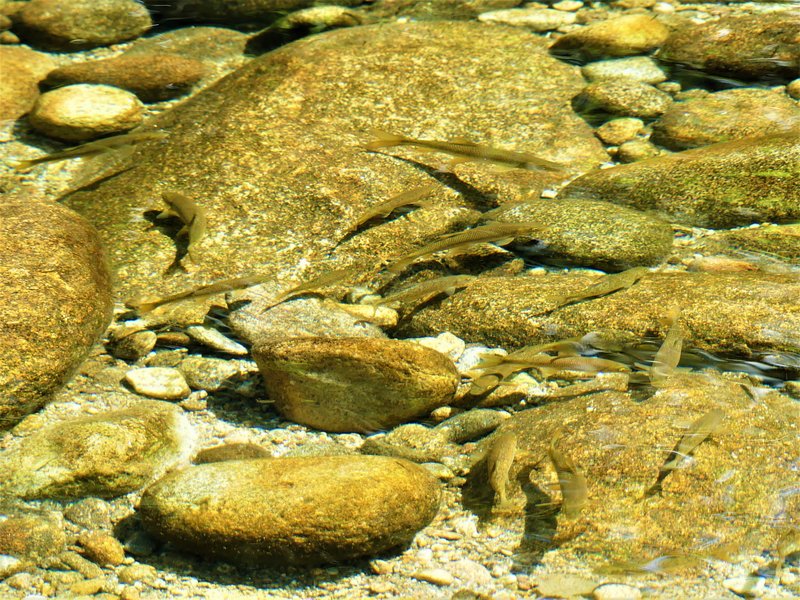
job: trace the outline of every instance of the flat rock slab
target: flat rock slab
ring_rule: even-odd
[[[26,198],[0,198],[0,355],[0,429],[11,427],[25,416],[41,408],[58,388],[71,377],[110,321],[112,305],[110,278],[96,231],[80,216],[63,206],[39,203]]]
[[[140,489],[183,460],[187,463],[194,449],[194,434],[188,421],[179,407],[165,402],[144,400],[129,408],[64,421],[41,430],[20,441],[17,446],[5,450],[0,460],[0,494],[29,499],[52,498],[114,497]]]
[[[589,173],[578,178],[560,192],[560,197],[603,200],[645,210],[652,210],[664,215],[674,222],[692,226],[723,228],[762,222],[784,222],[800,219],[800,130],[789,133],[720,143],[705,147]]]
[[[650,273],[628,289],[603,297],[557,308],[563,296],[577,293],[596,282],[597,278],[574,274],[555,274],[511,277],[481,278],[436,307],[423,308],[413,316],[402,334],[422,336],[448,330],[466,341],[508,348],[584,335],[595,330],[622,342],[633,342],[644,336],[663,336],[666,330],[659,322],[673,305],[681,308],[681,319],[685,326],[685,344],[712,351],[746,353],[751,350],[772,349],[796,352],[800,347],[800,283],[795,276],[755,272],[733,273],[679,273]]]
[[[372,266],[382,257],[409,251],[414,245],[464,222],[465,209],[456,209],[456,202],[486,202],[477,180],[471,188],[434,172],[445,159],[405,149],[383,154],[363,151],[374,127],[436,140],[466,136],[478,141],[529,152],[566,165],[575,173],[608,159],[589,127],[569,109],[569,100],[584,86],[578,70],[547,56],[543,40],[521,30],[474,23],[399,23],[337,30],[295,42],[259,58],[160,118],[157,124],[170,134],[167,140],[139,145],[130,169],[65,199],[98,228],[115,267],[119,292],[124,299],[140,294],[169,293],[197,283],[256,273],[292,280],[297,266],[320,261],[349,231],[363,210],[412,187],[435,182],[434,175],[468,195],[461,199],[445,184],[433,196],[437,203],[416,220],[398,219],[356,235],[346,248],[348,264]],[[180,190],[208,210],[208,234],[196,245],[196,262],[183,262],[189,273],[175,269],[176,239],[144,217],[148,211],[164,209],[160,197],[163,190]],[[548,175],[525,171],[529,185],[540,185]],[[474,179],[479,165],[465,165]],[[480,164],[489,179],[491,166]]]
[[[704,566],[703,559],[721,555],[732,561],[740,553],[758,553],[775,547],[776,542],[796,525],[800,512],[796,491],[797,477],[790,475],[798,458],[800,405],[775,391],[760,389],[756,403],[745,390],[741,379],[701,375],[678,375],[652,397],[640,403],[623,393],[605,392],[523,411],[502,424],[496,435],[513,432],[517,439],[517,454],[512,467],[509,491],[515,503],[535,498],[536,506],[528,505],[527,535],[517,553],[539,555],[547,548],[532,541],[551,535],[561,560],[569,559],[612,572],[648,573]],[[548,457],[548,447],[556,437],[558,450],[570,458],[588,482],[586,505],[575,518],[567,518],[559,509],[561,502],[558,477]],[[663,464],[693,422],[715,409],[725,413],[719,430],[701,444],[662,481],[660,494],[652,490]],[[529,481],[525,496],[516,481]]]
[[[440,499],[439,483],[424,468],[404,460],[369,456],[327,456],[266,459],[232,460],[195,466],[167,475],[144,492],[138,511],[146,529],[155,536],[188,551],[228,562],[268,566],[323,563],[333,564],[379,553],[408,544],[416,533],[430,522],[438,510]]]

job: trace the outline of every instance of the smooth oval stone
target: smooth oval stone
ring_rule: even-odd
[[[543,230],[535,244],[510,246],[515,251],[551,264],[590,267],[608,271],[620,271],[636,266],[655,266],[663,261],[672,248],[673,234],[671,226],[666,222],[642,212],[600,201],[574,200],[567,199],[560,200],[534,200],[499,210],[493,215],[494,219],[504,222],[535,222],[543,225]]]
[[[416,343],[389,339],[361,338],[295,338],[272,344],[256,345],[252,352],[276,408],[285,418],[322,430],[338,432],[351,431],[370,432],[393,427],[452,401],[460,379],[453,362],[445,355]]]
[[[550,51],[559,56],[574,56],[586,58],[597,58],[643,54],[660,46],[668,38],[668,29],[650,15],[642,14],[632,14],[593,23],[564,35],[555,42]]]
[[[0,460],[0,492],[27,499],[49,498],[114,497],[139,489],[180,462],[188,461],[194,446],[194,434],[188,421],[180,408],[165,402],[142,400],[130,408],[67,420],[45,428],[21,440],[17,446],[5,450]]]
[[[601,200],[666,214],[671,221],[692,226],[723,228],[762,222],[784,222],[800,219],[800,131],[720,143],[705,147],[650,159],[627,165],[591,172],[578,178],[561,191],[560,196]]]
[[[112,305],[110,276],[96,232],[83,218],[61,205],[38,203],[22,196],[0,198],[0,343],[0,429],[11,427],[26,415],[40,409],[72,375],[110,321]]]
[[[4,120],[17,118],[28,112],[33,106],[39,95],[38,83],[46,76],[47,72],[55,67],[55,63],[49,55],[31,50],[22,46],[0,46],[0,63],[3,67],[3,84],[0,88],[0,119]]]
[[[672,98],[667,94],[646,83],[627,79],[605,79],[589,84],[580,95],[575,98],[573,105],[577,111],[591,114],[595,113],[645,118],[654,118],[665,112],[672,102]]]
[[[671,34],[659,52],[658,58],[666,62],[683,64],[713,74],[750,80],[762,80],[767,79],[788,81],[797,77],[800,66],[800,45],[797,40],[800,35],[800,12],[796,8],[762,14],[741,16],[724,16],[716,20],[680,28]]]
[[[425,469],[403,460],[368,456],[326,456],[228,461],[195,466],[167,475],[144,492],[138,508],[142,523],[151,534],[188,551],[223,561],[267,566],[340,562],[377,554],[407,545],[416,533],[430,522],[438,510],[440,499],[440,485]]]
[[[673,103],[653,125],[652,141],[673,150],[682,150],[719,142],[730,141],[752,136],[762,136],[800,130],[800,106],[785,95],[768,90],[743,88],[723,91]]]
[[[736,273],[676,273],[649,273],[630,288],[602,297],[557,308],[565,295],[575,294],[597,282],[597,278],[573,274],[556,274],[510,277],[483,277],[475,281],[466,289],[433,307],[421,308],[397,335],[425,335],[435,331],[449,330],[468,342],[508,348],[581,336],[593,331],[602,331],[609,336],[625,342],[638,341],[660,329],[659,323],[670,306],[681,306],[681,318],[687,325],[684,344],[716,352],[748,352],[752,350],[772,349],[796,352],[800,349],[800,283],[794,274]]]

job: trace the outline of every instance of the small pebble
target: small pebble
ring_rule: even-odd
[[[23,567],[22,561],[16,557],[4,554],[0,554],[0,579],[3,579],[12,575],[18,571]]]
[[[95,563],[101,566],[116,566],[122,564],[125,557],[125,553],[122,545],[117,539],[110,535],[102,532],[93,531],[81,534],[78,539],[78,543],[83,547],[86,556]]]
[[[105,580],[100,577],[77,582],[70,586],[70,590],[73,594],[90,596],[95,594],[101,590],[105,584]]]
[[[120,339],[114,345],[112,349],[112,354],[117,358],[134,362],[146,356],[152,351],[155,346],[157,339],[157,333],[147,330],[135,332]]]
[[[648,57],[628,57],[625,58],[593,62],[582,67],[581,72],[588,81],[596,81],[604,79],[627,79],[644,83],[653,84],[664,82],[667,78],[665,73],[654,60]]]
[[[138,582],[149,583],[153,581],[156,577],[156,569],[150,565],[134,564],[134,565],[123,567],[117,573],[120,582],[129,584]]]
[[[556,30],[563,26],[573,24],[576,19],[575,14],[571,12],[540,8],[514,8],[510,9],[492,11],[480,14],[478,20],[487,23],[495,23],[526,28],[535,32],[543,32]]]
[[[448,586],[455,582],[455,577],[445,569],[437,568],[432,569],[426,569],[418,572],[411,576],[416,579],[441,586]]]
[[[638,600],[642,597],[639,589],[628,585],[613,583],[607,583],[599,586],[593,590],[592,597],[596,600]]]
[[[580,9],[584,6],[583,2],[579,0],[562,0],[552,5],[553,9],[561,11],[570,12],[578,11]]]
[[[141,124],[143,119],[143,106],[136,96],[124,90],[103,85],[80,84],[59,88],[42,94],[36,102],[28,118],[31,127],[38,132],[51,138],[73,142],[83,142],[95,139],[106,135],[126,132]]]
[[[127,372],[124,380],[139,394],[153,398],[168,400],[175,400],[185,398],[192,393],[183,375],[176,369],[164,367],[148,367],[133,369]]]
[[[755,575],[746,575],[748,576],[737,577],[726,579],[723,583],[724,587],[741,596],[750,598],[762,596],[766,590],[766,579]]]
[[[218,351],[236,356],[244,356],[248,354],[248,350],[242,345],[228,338],[215,328],[204,325],[192,325],[187,327],[185,331],[191,339],[210,348]]]
[[[636,136],[644,127],[644,122],[640,119],[627,117],[610,120],[597,129],[596,134],[605,144],[617,146],[625,142],[633,140]]]
[[[617,153],[617,159],[623,163],[630,163],[655,157],[662,153],[659,148],[647,140],[641,139],[636,139],[624,143],[619,146]]]
[[[795,99],[800,99],[800,77],[788,83],[786,87],[786,93],[791,97]]]

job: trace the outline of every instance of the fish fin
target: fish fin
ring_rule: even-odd
[[[514,236],[510,236],[510,237],[500,239],[493,242],[495,245],[502,246],[509,244],[513,242],[515,238]]]
[[[189,225],[185,225],[177,232],[176,237],[179,237],[187,235],[190,233],[190,229]]]
[[[178,216],[176,212],[175,212],[171,209],[163,209],[155,218],[161,220],[165,219]]]
[[[373,129],[370,133],[376,138],[372,140],[365,145],[365,149],[371,151],[382,148],[396,146],[404,143],[408,140],[405,136],[394,134],[378,129]]]

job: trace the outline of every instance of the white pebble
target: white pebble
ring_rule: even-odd
[[[165,367],[134,368],[126,373],[125,380],[137,393],[154,398],[168,400],[182,399],[189,396],[191,390],[183,376],[177,369]]]
[[[596,600],[637,600],[641,598],[641,592],[637,588],[623,584],[610,583],[601,585],[593,590],[592,595]]]

